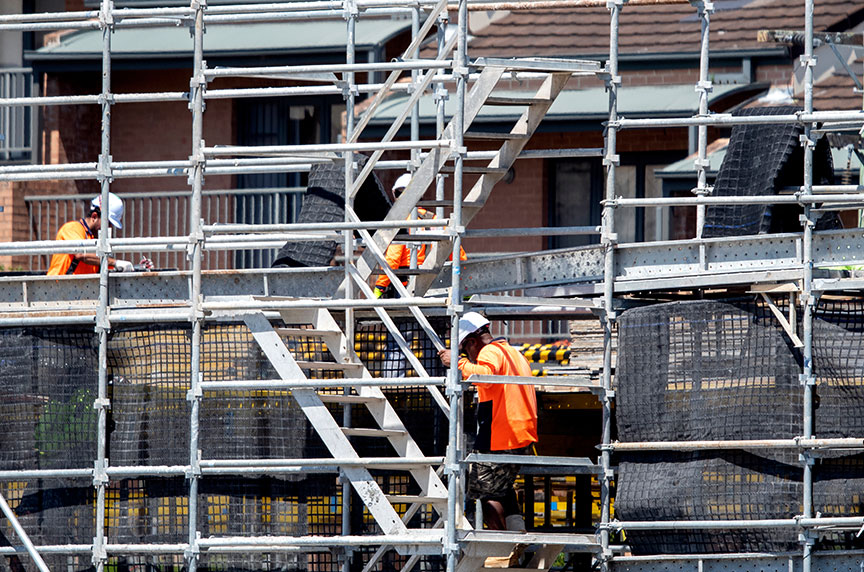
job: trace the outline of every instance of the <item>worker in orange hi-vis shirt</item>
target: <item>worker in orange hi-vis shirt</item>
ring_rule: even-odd
[[[90,200],[89,211],[87,216],[77,220],[67,222],[61,227],[56,236],[56,240],[84,240],[97,238],[102,225],[102,218],[103,214],[101,194]],[[94,253],[80,254],[65,254],[59,253],[53,255],[47,275],[88,274],[99,273],[100,256]],[[109,207],[106,212],[109,223],[116,228],[121,229],[124,209],[123,201],[113,193],[109,193]],[[118,271],[133,271],[133,263],[123,260],[119,260],[109,257],[108,264]]]
[[[479,453],[520,454],[532,454],[534,445],[538,441],[537,424],[537,404],[534,385],[483,383],[475,383],[478,393],[478,430],[475,448]],[[458,366],[464,380],[473,375],[519,376],[529,377],[533,374],[526,358],[501,338],[496,339],[489,333],[489,320],[475,312],[468,312],[459,320],[458,347],[468,357],[460,357]],[[485,523],[489,529],[525,532],[525,523],[520,510],[513,485],[520,465],[475,463],[469,469],[467,497],[482,500]],[[449,368],[451,361],[451,351],[446,349],[438,352],[443,364]]]
[[[404,244],[390,244],[385,253],[385,257],[388,264],[394,271],[402,268],[410,268],[411,247]],[[376,281],[374,291],[376,299],[386,294],[388,298],[392,295],[391,282],[387,275],[382,273]],[[394,196],[397,200],[411,180],[411,173],[403,173],[396,181],[392,189]],[[421,207],[417,207],[418,219],[436,219],[435,214]],[[423,265],[426,255],[426,245],[422,244],[418,249],[416,262],[417,266]],[[460,249],[460,260],[467,260],[464,249]],[[403,278],[403,286],[408,284]]]

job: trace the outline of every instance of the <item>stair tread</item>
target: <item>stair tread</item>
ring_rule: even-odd
[[[531,134],[517,134],[506,132],[473,132],[469,131],[464,133],[464,139],[477,139],[500,140],[518,140],[530,138]]]
[[[429,504],[442,503],[447,503],[447,497],[433,497],[421,495],[402,495],[394,494],[392,495],[386,495],[388,499],[392,503],[404,503],[408,504],[423,503]]]
[[[453,200],[423,200],[417,202],[417,206],[430,207],[447,207],[453,205]],[[481,203],[474,201],[463,201],[463,207],[482,206]]]
[[[364,404],[380,402],[385,400],[387,398],[381,397],[368,397],[353,395],[329,394],[319,394],[320,401],[327,403],[354,404]]]
[[[312,337],[321,337],[331,335],[340,335],[342,332],[334,330],[326,330],[310,329],[287,327],[282,328],[275,328],[276,332],[281,335],[296,335]]]
[[[302,369],[320,369],[343,370],[355,370],[363,367],[364,364],[327,362],[315,361],[303,361],[299,360],[295,363]]]
[[[401,430],[390,430],[367,428],[349,428],[343,427],[342,430],[345,435],[363,437],[384,437],[399,436],[407,434],[407,431]]]
[[[463,173],[470,174],[499,173],[505,173],[510,169],[503,167],[479,167],[463,166]],[[446,173],[451,173],[455,172],[455,167],[442,167],[441,172]]]
[[[485,100],[484,105],[507,106],[523,106],[534,105],[542,103],[548,103],[552,100],[548,98],[540,98],[532,96],[526,96],[522,97],[518,96],[490,96]]]

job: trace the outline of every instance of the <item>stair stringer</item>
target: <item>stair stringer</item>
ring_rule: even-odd
[[[366,404],[367,408],[381,429],[404,431],[401,435],[388,436],[388,440],[401,458],[419,458],[425,455],[409,433],[403,422],[380,387],[362,386],[356,388],[356,393],[362,397],[379,398],[377,402]],[[431,465],[420,469],[410,469],[409,472],[420,487],[423,495],[446,502],[447,498],[447,489]],[[330,351],[338,363],[361,363],[354,353],[343,332],[339,334],[332,334],[323,337]],[[327,309],[317,309],[313,322],[315,329],[341,331],[340,327]],[[361,370],[360,378],[371,379],[372,376],[364,365]],[[446,510],[442,511],[440,505],[436,507],[443,515]]]
[[[401,221],[407,219],[418,202],[435,179],[435,177],[451,157],[453,148],[444,148],[432,149],[424,159],[400,197],[395,202],[383,220],[387,221]],[[486,67],[469,92],[465,104],[463,131],[467,131],[505,71],[504,67]],[[378,265],[373,254],[366,252],[357,259],[356,266],[359,275],[366,281]],[[378,229],[372,237],[380,250],[385,251],[400,229],[394,228]],[[444,139],[453,139],[456,127],[455,118],[448,123],[440,137]],[[346,284],[344,280],[336,294],[344,294]]]
[[[316,392],[310,389],[296,388],[290,392],[334,458],[359,459],[359,456],[346,436]],[[378,484],[366,468],[355,466],[344,466],[340,468],[370,512],[378,525],[385,534],[394,535],[406,534],[408,530]],[[243,315],[244,322],[281,379],[288,381],[307,380],[306,376],[297,364],[293,356],[268,320],[260,313]]]
[[[521,137],[505,141],[494,158],[489,163],[488,168],[511,167],[522,150],[570,78],[570,73],[552,73],[545,79],[536,93],[538,102],[528,107],[510,132]],[[461,225],[466,226],[481,209],[496,183],[504,177],[505,173],[497,172],[483,173],[464,198]],[[452,252],[452,242],[431,243],[431,251],[420,268],[427,269],[441,269]],[[415,296],[423,296],[437,278],[437,274],[422,274],[417,277],[415,284]]]

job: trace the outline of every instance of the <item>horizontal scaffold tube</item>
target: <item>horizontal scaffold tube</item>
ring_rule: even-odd
[[[687,441],[665,441],[612,443],[602,448],[618,451],[660,451],[732,449],[777,449],[800,448],[842,448],[864,448],[864,438],[833,438],[825,439],[796,437],[791,439],[735,440]]]
[[[373,546],[378,545],[401,546],[423,544],[442,544],[443,529],[416,530],[417,534],[389,535],[382,535],[308,536],[303,537],[287,536],[243,537],[212,537],[199,540],[199,546],[203,549],[237,547],[247,547],[251,550],[277,550],[281,547],[314,546]]]
[[[661,521],[635,521],[631,522],[623,521],[612,522],[598,525],[602,528],[630,530],[674,530],[707,529],[789,528],[845,527],[859,527],[864,525],[864,517],[826,517],[822,518],[759,519],[749,520],[725,520]]]
[[[257,146],[221,146],[204,148],[205,155],[210,156],[255,155],[286,154],[293,154],[329,152],[392,150],[448,148],[452,146],[452,140],[446,139],[439,140],[413,141],[404,141],[381,143],[346,143],[328,144]]]
[[[289,299],[281,301],[265,301],[243,300],[228,302],[205,302],[201,305],[203,310],[273,310],[302,308],[306,309],[321,308],[329,309],[362,308],[399,308],[415,306],[428,307],[447,307],[448,301],[444,298],[424,298],[411,297],[395,299],[364,299],[360,300],[336,299],[305,300]]]
[[[449,219],[423,219],[396,221],[375,221],[353,222],[315,223],[279,224],[264,224],[260,225],[248,224],[221,224],[203,225],[202,229],[205,234],[230,233],[236,232],[251,233],[297,231],[332,230],[346,230],[392,228],[422,228],[445,227],[449,225]]]
[[[807,123],[834,121],[864,122],[864,111],[856,110],[846,111],[815,111],[811,113],[800,113],[785,115],[776,115],[736,116],[729,114],[713,114],[706,116],[698,116],[674,118],[619,119],[614,126],[620,129],[678,127],[728,125]]]
[[[453,60],[428,60],[420,59],[389,62],[380,62],[349,64],[326,64],[290,66],[227,67],[206,69],[205,77],[220,77],[244,75],[261,75],[315,73],[322,73],[329,72],[333,73],[348,72],[380,71],[430,69],[444,69],[453,66]]]
[[[795,204],[820,203],[856,203],[864,200],[864,194],[852,194],[864,190],[864,188],[851,184],[847,188],[851,194],[819,194],[740,196],[667,197],[643,198],[616,198],[613,205],[617,207],[686,206],[709,205],[719,206],[728,205]],[[812,186],[814,192],[821,189],[817,186]],[[836,190],[836,186],[831,186],[831,190]],[[607,200],[604,204],[610,204]]]
[[[422,386],[431,385],[443,385],[446,379],[442,377],[408,377],[404,378],[340,378],[313,380],[304,380],[288,381],[280,379],[264,380],[233,381],[229,380],[200,382],[199,385],[203,391],[245,390],[279,390],[336,388],[349,386],[356,387]]]

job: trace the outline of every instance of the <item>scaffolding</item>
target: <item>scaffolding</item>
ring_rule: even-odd
[[[96,163],[0,166],[0,181],[96,180],[105,203],[115,178],[187,176],[191,194],[188,236],[114,238],[104,230],[97,240],[74,242],[41,241],[0,244],[0,255],[44,254],[56,251],[99,254],[102,261],[98,277],[0,277],[0,327],[84,326],[97,332],[98,373],[93,467],[1,471],[5,482],[65,478],[93,484],[95,512],[92,544],[34,546],[5,497],[0,506],[21,542],[0,548],[0,555],[28,554],[35,569],[47,570],[43,554],[84,554],[100,572],[118,555],[175,555],[187,570],[197,569],[203,554],[336,552],[345,571],[351,554],[363,546],[376,549],[363,568],[371,571],[390,548],[406,557],[401,568],[409,571],[425,555],[444,556],[448,572],[481,569],[486,556],[505,554],[517,543],[541,545],[528,568],[548,569],[560,551],[589,553],[600,570],[714,570],[733,563],[739,570],[814,570],[858,567],[862,553],[814,551],[816,529],[864,527],[864,516],[825,518],[813,513],[813,453],[830,448],[864,450],[862,438],[822,439],[814,432],[813,310],[819,294],[862,289],[861,278],[818,278],[813,268],[864,263],[864,236],[861,229],[815,232],[816,205],[855,206],[864,200],[863,186],[813,184],[814,130],[864,124],[862,111],[813,111],[813,0],[805,0],[804,109],[798,114],[744,117],[708,112],[711,2],[699,0],[664,2],[690,4],[699,16],[701,35],[697,114],[693,117],[630,119],[619,116],[619,16],[627,5],[656,4],[658,0],[553,0],[538,2],[323,0],[214,5],[192,0],[189,7],[117,9],[107,0],[95,11],[0,16],[0,31],[100,30],[102,38],[101,94],[2,98],[3,109],[66,105],[98,105],[101,111],[101,149]],[[464,384],[454,363],[445,376],[430,376],[391,316],[400,312],[415,321],[437,350],[445,348],[447,336],[435,331],[428,316],[445,316],[453,333],[466,306],[516,315],[560,315],[590,309],[599,315],[605,339],[600,383],[580,376],[558,378],[556,385],[591,389],[600,396],[602,422],[599,460],[541,457],[526,462],[598,475],[601,512],[596,535],[475,531],[462,513],[465,471],[468,461],[509,462],[509,457],[469,455],[464,438]],[[792,282],[801,312],[803,435],[783,440],[613,442],[613,337],[621,295],[636,292],[784,282]],[[612,515],[613,452],[633,450],[690,450],[697,449],[781,449],[801,452],[803,512],[785,519],[617,522]],[[483,233],[465,228],[513,163],[522,157],[601,156],[607,174],[599,246],[506,257],[490,261],[446,261],[466,237]],[[179,465],[111,465],[107,453],[111,399],[108,367],[110,334],[119,327],[144,324],[180,324],[190,329],[188,461]],[[342,519],[338,535],[202,537],[198,528],[201,480],[207,475],[267,475],[336,471],[342,477]],[[225,224],[202,218],[203,175],[301,171],[332,162],[344,162],[345,221],[325,224]],[[202,459],[200,412],[208,396],[227,389],[244,392],[290,391],[333,458]],[[472,10],[606,6],[610,13],[609,61],[468,58],[468,13]],[[786,196],[713,197],[706,178],[708,127],[792,122],[804,126],[804,184]],[[347,112],[343,143],[288,146],[206,146],[203,137],[206,101],[218,99],[342,94]],[[206,25],[302,20],[314,17],[346,20],[345,64],[209,68],[205,62]],[[696,126],[698,184],[691,198],[621,198],[616,196],[617,134],[624,129]],[[112,31],[165,25],[191,28],[194,60],[189,92],[112,94]],[[106,536],[106,496],[113,480],[148,477],[182,478],[188,482],[186,538],[174,543],[110,543]],[[638,557],[622,555],[614,535],[618,530],[732,529],[790,528],[800,533],[800,553]],[[116,103],[187,101],[192,115],[191,152],[187,160],[114,163],[111,154],[111,109]],[[522,150],[554,100],[574,74],[601,77],[610,95],[603,150],[526,151]],[[202,357],[206,325],[239,320],[277,373],[278,379],[204,379]],[[338,241],[343,253],[342,266],[221,271],[204,269],[205,256],[213,251],[278,248],[287,241]],[[706,207],[714,204],[796,204],[804,208],[802,233],[704,239]],[[646,207],[696,206],[698,227],[694,239],[664,243],[618,244],[615,222],[618,209]],[[448,419],[448,445],[445,457],[424,456],[381,389],[390,386],[425,388]],[[400,59],[385,63],[355,63],[355,35],[358,19],[396,14],[411,18],[411,41]],[[359,315],[379,319],[417,375],[400,379],[374,378],[352,350]],[[414,177],[382,222],[363,222],[355,215],[353,199],[365,180],[381,169],[409,169]],[[426,229],[431,251],[406,289],[384,261],[384,249],[406,229]],[[118,253],[145,252],[183,253],[187,270],[134,274],[111,274],[107,260]],[[333,73],[335,85],[207,89],[213,78],[245,76],[311,77]],[[369,471],[378,468],[408,471],[422,494],[401,501],[411,508],[398,513]],[[524,108],[511,133],[490,134],[470,130],[483,104]],[[405,91],[404,107],[380,141],[362,143],[363,132],[388,93]],[[333,356],[327,365],[294,357],[284,341],[285,333],[322,339]],[[346,502],[353,487],[379,528],[376,534],[354,533]],[[543,285],[566,285],[581,298],[541,299],[487,295]],[[381,437],[393,444],[400,457],[359,457],[348,436]],[[431,91],[436,96],[437,126],[435,139],[420,138],[418,98]],[[378,266],[389,276],[400,297],[376,300],[367,282]],[[496,95],[499,80],[516,76],[540,87],[522,97]],[[412,213],[429,187],[434,186],[437,220],[411,220]],[[500,230],[500,235],[598,234],[598,228]],[[351,427],[351,407],[368,407],[379,428]],[[435,59],[420,59],[420,45],[435,30],[438,51]],[[408,526],[413,516],[430,505],[437,516],[424,527]],[[467,139],[498,140],[496,152],[468,150]],[[340,381],[308,377],[309,369],[340,369]],[[384,82],[356,84],[355,73],[387,72]],[[410,161],[379,160],[386,151],[411,152]],[[452,118],[445,118],[444,100],[451,85],[455,102]],[[452,198],[446,199],[444,169],[452,170]],[[342,421],[322,406],[325,402],[341,404]],[[374,96],[359,114],[356,98],[363,92]],[[462,183],[467,172],[481,175],[471,189]],[[404,122],[410,123],[410,139],[396,140]],[[357,153],[371,154],[362,169],[354,158]],[[408,70],[412,82],[396,82]]]

